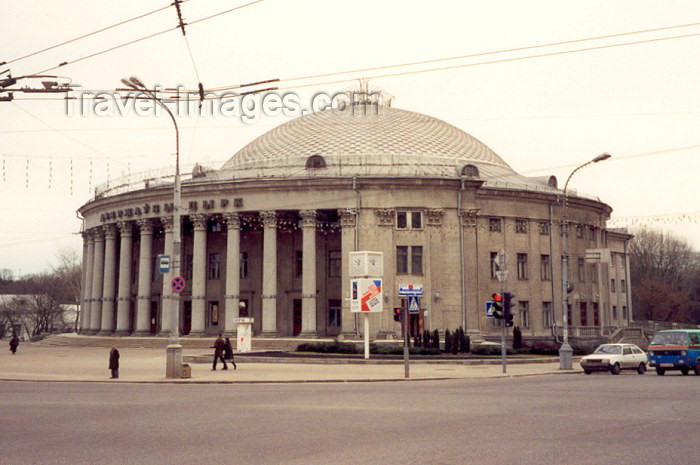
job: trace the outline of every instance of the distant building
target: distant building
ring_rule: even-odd
[[[396,292],[400,284],[423,284],[420,314],[410,316],[411,333],[424,329],[455,329],[462,324],[473,338],[496,337],[500,331],[486,315],[485,302],[501,288],[494,259],[501,248],[507,253],[507,290],[516,293],[515,322],[527,339],[550,339],[562,328],[562,249],[563,193],[554,177],[527,177],[519,174],[483,143],[461,130],[429,116],[382,105],[358,102],[343,113],[329,110],[300,117],[271,130],[248,144],[218,170],[199,168],[182,184],[182,274],[187,284],[180,303],[180,330],[188,336],[235,332],[234,320],[241,316],[254,317],[254,334],[276,336],[353,336],[360,330],[349,308],[349,251],[372,250],[384,252],[384,313],[370,316],[373,337],[399,337],[402,330],[389,309],[405,304]],[[84,294],[82,327],[87,334],[154,334],[170,331],[170,275],[163,277],[154,267],[157,254],[172,254],[172,183],[153,179],[135,185],[121,185],[102,191],[79,209],[84,221]],[[567,310],[573,337],[609,334],[632,319],[627,242],[633,237],[623,231],[605,229],[612,208],[596,198],[568,192],[570,279],[574,286]]]

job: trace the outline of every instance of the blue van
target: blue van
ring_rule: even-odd
[[[649,367],[655,367],[657,375],[664,375],[666,371],[674,370],[679,371],[684,375],[688,375],[692,368],[696,375],[700,375],[700,329],[697,330],[667,330],[655,332],[653,339],[648,348]]]

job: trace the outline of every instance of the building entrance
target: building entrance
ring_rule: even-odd
[[[184,301],[183,304],[183,335],[187,335],[191,332],[192,320],[192,301]]]
[[[293,299],[293,336],[297,336],[300,334],[302,327],[302,299]]]

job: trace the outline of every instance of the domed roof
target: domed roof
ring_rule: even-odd
[[[515,174],[508,165],[486,145],[465,132],[443,121],[426,115],[375,104],[348,106],[346,111],[331,109],[299,117],[267,132],[243,148],[222,167],[218,174],[222,177],[243,178],[357,176],[405,176],[458,177],[464,164],[475,164],[483,171]],[[313,156],[323,157],[322,164],[307,170],[307,161]]]

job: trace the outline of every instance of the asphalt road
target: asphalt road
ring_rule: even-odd
[[[120,464],[300,464],[488,464],[579,465],[631,464],[686,465],[700,463],[700,376],[624,374],[620,375],[578,375],[412,382],[240,385],[179,385],[19,382],[0,382],[0,465],[57,464],[75,465]]]

